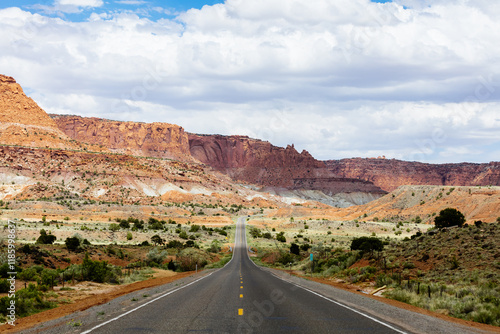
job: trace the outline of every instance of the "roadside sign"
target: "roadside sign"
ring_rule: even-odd
[[[310,253],[310,261],[313,261],[313,253]]]

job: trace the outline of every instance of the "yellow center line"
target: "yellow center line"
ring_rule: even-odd
[[[243,286],[241,286],[240,289],[243,289]]]
[[[238,309],[238,315],[242,316],[243,314],[243,309]]]
[[[243,294],[240,294],[240,298],[243,298]]]

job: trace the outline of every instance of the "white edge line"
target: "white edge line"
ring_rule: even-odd
[[[248,250],[247,253],[247,257],[249,258],[250,262],[254,264],[258,268],[269,273],[275,277],[283,281],[300,288],[311,293],[320,297],[337,305],[347,309],[369,319],[391,329],[399,333],[404,334],[408,334],[408,333],[400,330],[387,323],[386,323],[371,316],[355,309],[336,301],[322,295],[314,291],[280,277],[269,271],[264,269],[257,265],[252,261],[248,255]],[[244,230],[246,229],[246,222],[243,222]],[[245,235],[245,245],[246,243],[246,233]]]
[[[158,297],[133,309],[126,312],[118,316],[100,324],[86,331],[80,333],[82,334],[86,334],[92,332],[92,331],[101,327],[116,320],[129,314],[141,308],[162,298],[180,290],[208,277],[214,273],[214,271],[206,276],[200,278],[196,280],[177,289],[173,290]]]
[[[87,334],[105,325],[133,312],[141,308],[162,298],[180,290],[201,280],[208,277],[214,273],[215,271],[205,276],[200,278],[190,283],[179,288],[162,295],[146,303],[139,306],[120,315],[107,321],[96,326],[86,331],[80,333],[83,334]],[[224,267],[228,265],[234,258],[234,250],[233,250],[231,259]],[[235,231],[235,244],[236,242],[236,229]]]
[[[407,332],[402,331],[396,328],[389,324],[375,318],[371,316],[353,308],[322,295],[321,294],[302,286],[292,282],[284,279],[278,276],[273,273],[271,273],[272,275],[281,280],[298,287],[313,294],[318,296],[335,304],[358,314],[367,318],[371,320],[387,327],[399,333],[403,334],[407,334]]]

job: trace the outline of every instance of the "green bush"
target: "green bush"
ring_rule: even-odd
[[[152,249],[151,249],[146,256],[146,261],[149,265],[158,266],[156,265],[161,265],[166,258],[167,258],[168,254],[165,250],[160,252],[156,247]]]
[[[10,282],[6,279],[0,279],[0,293],[7,293],[10,289]]]
[[[292,243],[290,247],[290,252],[291,254],[300,255],[300,249],[299,245],[295,244],[297,243]]]
[[[81,245],[80,244],[80,239],[77,237],[69,237],[65,240],[65,244],[68,250],[71,251],[75,251],[79,249]]]
[[[276,236],[276,240],[282,242],[286,242],[286,237],[284,236],[284,232],[279,232]]]
[[[382,251],[384,246],[382,241],[379,239],[375,237],[359,237],[361,238],[356,238],[352,240],[351,245],[351,250],[359,250],[363,253],[369,252],[371,253],[374,251]]]
[[[442,228],[454,226],[462,227],[465,222],[465,216],[461,212],[456,209],[452,208],[447,208],[440,211],[439,215],[435,217],[434,221],[437,228]]]
[[[41,230],[40,231],[40,235],[37,240],[36,243],[39,244],[53,244],[57,238],[53,235],[51,234],[47,234],[47,232],[43,229]]]

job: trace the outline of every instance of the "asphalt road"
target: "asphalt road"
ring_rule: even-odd
[[[138,300],[146,296],[143,300],[131,303],[131,295],[116,299],[109,303],[45,324],[27,332],[73,333],[187,333],[191,332],[212,333],[382,333],[431,333],[435,334],[482,333],[473,329],[424,315],[397,308],[375,300],[349,292],[302,279],[291,277],[286,273],[258,267],[248,258],[244,228],[245,218],[240,218],[237,224],[233,257],[225,267],[217,270],[205,271],[186,280],[150,290],[147,295],[142,291],[135,294],[132,300]],[[82,321],[82,326],[74,327],[74,318]]]
[[[237,225],[233,258],[225,267],[206,276],[192,284],[158,299],[117,319],[113,318],[86,331],[83,333],[182,333],[195,332],[218,333],[359,333],[403,333],[395,326],[352,311],[329,300],[284,281],[265,271],[259,269],[249,258],[246,251],[246,240],[244,230],[244,218],[240,218]]]

